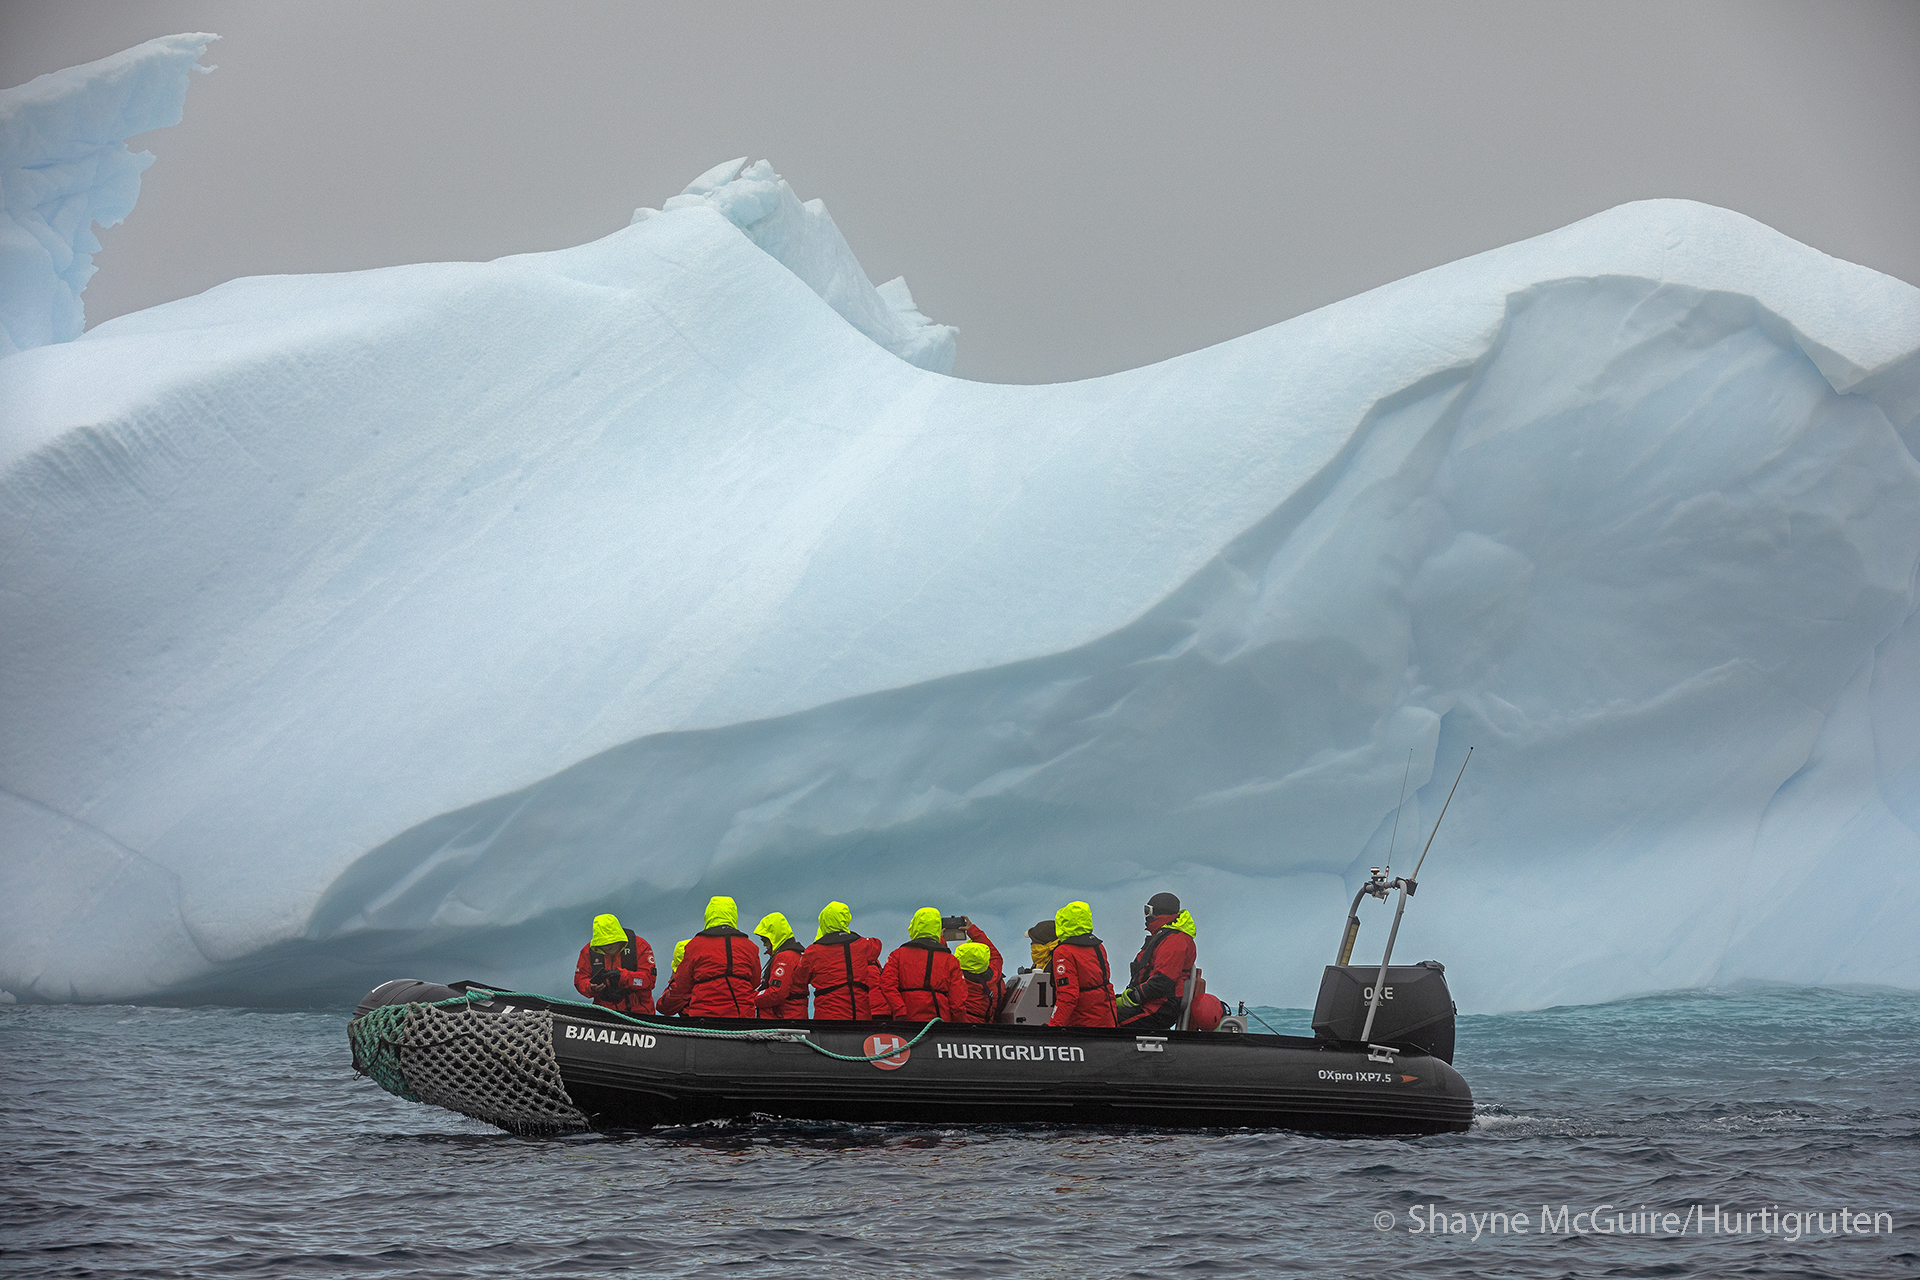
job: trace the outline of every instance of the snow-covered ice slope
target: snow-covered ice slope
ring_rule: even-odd
[[[130,152],[124,139],[180,122],[192,71],[211,71],[196,62],[216,36],[200,33],[166,36],[94,62],[44,75],[22,86],[0,91],[0,355],[77,337],[84,327],[81,294],[93,273],[92,254],[101,248],[92,227],[118,225],[135,206],[142,172],[155,161],[151,152]]]
[[[293,998],[351,993],[400,972],[562,989],[591,913],[612,909],[663,947],[692,931],[710,891],[804,920],[835,896],[891,942],[923,902],[974,915],[1013,953],[1025,925],[1082,896],[1118,957],[1130,956],[1145,896],[1171,888],[1193,907],[1211,985],[1229,999],[1304,1002],[1334,947],[1351,888],[1382,857],[1409,751],[1416,791],[1400,827],[1402,869],[1469,743],[1479,748],[1409,910],[1399,955],[1445,958],[1463,1008],[1508,1007],[1742,978],[1920,984],[1909,922],[1920,901],[1920,292],[1721,210],[1673,200],[1634,204],[1159,365],[1082,383],[1031,387],[960,382],[898,359],[778,259],[729,219],[726,177],[592,245],[555,253],[327,276],[244,279],[0,362],[0,985],[32,998]],[[1371,908],[1359,955],[1377,955],[1386,913]]]

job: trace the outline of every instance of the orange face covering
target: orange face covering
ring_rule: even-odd
[[[1033,967],[1037,970],[1043,970],[1049,967],[1051,956],[1055,947],[1056,943],[1030,943],[1030,949],[1033,962]]]

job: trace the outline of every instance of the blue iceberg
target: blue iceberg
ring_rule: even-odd
[[[950,378],[954,332],[921,316],[902,282],[873,288],[818,202],[803,204],[769,166],[733,161],[601,241],[558,252],[320,276],[244,279],[0,359],[0,984],[26,998],[286,1001],[356,992],[403,971],[559,990],[591,914],[612,909],[661,947],[689,933],[709,892],[803,920],[833,897],[895,942],[915,906],[968,912],[1004,943],[1072,897],[1088,899],[1115,954],[1129,954],[1145,896],[1172,888],[1199,918],[1201,962],[1228,999],[1306,1003],[1366,868],[1383,862],[1410,756],[1399,870],[1470,744],[1477,749],[1402,930],[1399,955],[1443,957],[1463,1009],[1511,1008],[1745,979],[1920,984],[1906,923],[1920,904],[1920,290],[1801,245],[1736,213],[1682,201],[1638,202],[1161,364],[1070,385],[995,386]]]

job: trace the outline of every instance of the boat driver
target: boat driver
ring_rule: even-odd
[[[1187,986],[1191,981],[1197,953],[1197,928],[1189,912],[1182,909],[1177,895],[1165,892],[1154,895],[1144,907],[1147,940],[1130,966],[1130,981],[1115,1000],[1118,1024],[1144,1030],[1171,1028],[1178,1019]]]

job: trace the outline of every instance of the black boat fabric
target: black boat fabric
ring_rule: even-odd
[[[1141,1037],[1126,1029],[815,1021],[771,1027],[728,1019],[646,1020],[574,1002],[477,988],[442,1004],[378,1006],[349,1025],[356,1067],[402,1097],[438,1104],[521,1134],[555,1133],[587,1128],[635,1128],[764,1114],[803,1119],[947,1123],[1031,1121],[1188,1127],[1247,1126],[1328,1132],[1414,1134],[1464,1131],[1472,1122],[1472,1093],[1451,1066],[1425,1054],[1375,1056],[1299,1037],[1177,1031]]]

